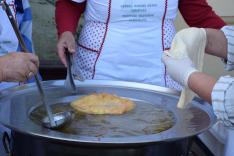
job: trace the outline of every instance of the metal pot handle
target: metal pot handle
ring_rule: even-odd
[[[14,156],[12,155],[11,146],[11,141],[9,136],[7,132],[4,132],[2,140],[5,151],[7,156]]]

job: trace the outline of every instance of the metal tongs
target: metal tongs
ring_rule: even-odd
[[[45,94],[40,81],[37,74],[34,76],[36,83],[41,99],[43,105],[44,105],[48,117],[45,117],[42,122],[43,122],[43,126],[46,126],[44,127],[55,129],[62,126],[63,125],[71,119],[71,112],[61,112],[53,115],[50,107],[46,101]],[[23,39],[21,35],[15,20],[10,9],[8,4],[3,0],[1,2],[1,3],[7,15],[14,30],[20,44],[23,51],[25,52],[29,52]]]
[[[64,85],[66,89],[70,92],[74,94],[76,93],[76,88],[73,77],[71,69],[72,64],[71,59],[71,54],[68,50],[66,47],[65,52],[67,64],[67,74],[66,79]]]

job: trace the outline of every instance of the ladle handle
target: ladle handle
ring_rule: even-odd
[[[29,52],[23,39],[21,35],[16,22],[14,18],[14,16],[13,16],[8,4],[3,0],[1,2],[4,10],[5,10],[6,13],[9,19],[12,26],[17,37],[23,52],[25,52],[29,53]],[[53,117],[50,107],[47,104],[45,100],[45,96],[44,91],[43,89],[40,81],[37,74],[34,75],[34,76],[36,83],[38,89],[41,97],[42,102],[44,105],[46,109],[47,113],[48,116],[50,120],[51,126],[55,126],[56,124]]]

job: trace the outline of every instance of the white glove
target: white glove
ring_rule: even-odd
[[[192,100],[195,95],[188,87],[188,80],[190,75],[194,72],[198,70],[198,71],[202,71],[204,54],[206,43],[206,33],[204,29],[200,28],[190,28],[182,30],[181,31],[177,33],[173,40],[171,48],[169,51],[165,51],[165,53],[163,57],[163,61],[166,65],[167,69],[167,71],[172,77],[174,79],[180,83],[186,87],[182,90],[180,98],[177,105],[178,108],[185,108]],[[169,56],[165,56],[166,53]]]
[[[164,53],[164,63],[166,63],[167,69],[167,71],[175,81],[177,81],[184,86],[188,87],[187,83],[189,75],[193,72],[197,70],[202,71],[204,53],[206,42],[206,33],[204,29],[198,28],[187,28],[189,29],[184,29],[177,33],[173,40],[171,48],[169,51],[165,51],[166,55],[170,56],[170,58],[167,58]]]
[[[194,65],[192,61],[187,57],[179,59],[168,56],[165,52],[162,57],[162,61],[163,61],[166,67],[167,71],[168,74],[176,81],[182,85],[186,87],[188,87],[188,79],[189,77],[192,73],[197,71],[197,70]]]

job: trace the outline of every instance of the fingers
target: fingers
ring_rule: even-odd
[[[57,45],[57,52],[59,57],[63,64],[67,67],[67,65],[65,53],[65,49],[67,48],[70,53],[74,53],[76,51],[75,48],[76,50],[76,45],[74,36],[71,32],[67,31],[68,32],[64,32],[60,37]]]
[[[64,44],[60,43],[59,43],[57,45],[57,52],[60,59],[63,64],[67,67],[67,64],[65,54],[65,48],[67,48]]]
[[[24,82],[29,79],[28,74],[29,76],[30,70],[27,64],[23,65],[22,64],[20,69],[17,69],[17,71],[15,71],[13,75],[8,75],[10,76],[8,77],[12,79],[9,79],[9,81],[13,81]]]
[[[32,78],[35,74],[32,72],[30,72],[27,77],[27,79],[28,79]]]
[[[22,72],[24,73],[20,74],[18,80],[19,78],[20,82],[23,82],[30,79],[35,75],[37,74],[38,69],[37,65],[30,61],[29,61],[27,65]]]
[[[29,54],[25,54],[27,58],[26,62],[27,60],[27,65],[29,72],[31,72],[35,74],[37,74],[37,73],[39,66],[39,59],[36,55],[28,53]]]
[[[69,52],[74,53],[75,53],[75,40],[69,40],[71,41],[67,43],[67,47]]]
[[[37,56],[33,54],[28,54],[29,60],[36,65],[37,68],[39,68],[39,60],[38,56]]]
[[[39,60],[37,56],[33,54],[26,54],[27,59],[26,66],[24,70],[24,75],[23,73],[24,77],[24,81],[29,79],[33,77],[33,76],[37,74],[39,66]]]
[[[28,67],[28,74],[31,73],[36,75],[38,70],[37,66],[35,66],[37,65],[31,62],[29,62]]]
[[[17,77],[13,80],[16,82],[24,82],[28,79],[26,75],[27,74],[20,74],[19,72],[18,77]]]

